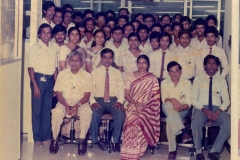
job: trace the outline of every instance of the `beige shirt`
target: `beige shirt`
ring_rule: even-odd
[[[109,95],[110,97],[114,97],[114,96],[118,98],[118,102],[122,103],[123,105],[124,99],[124,83],[121,72],[117,69],[116,69],[111,66],[110,66],[108,71],[109,75],[109,87],[110,85],[109,91]],[[106,72],[106,68],[104,66],[100,66],[100,67],[95,69],[91,72],[93,85],[92,87],[93,87],[91,96],[90,101],[91,104],[96,103],[96,101],[94,97],[104,97],[105,79]]]
[[[164,50],[160,49],[156,51],[151,54],[150,55],[149,60],[150,58],[150,65],[149,72],[153,73],[153,74],[159,78],[160,78],[160,74],[162,62],[162,51]],[[167,67],[168,63],[172,61],[176,61],[176,56],[168,50],[166,50],[165,57],[164,65],[163,78],[165,78],[169,77],[169,75],[167,71]]]
[[[143,53],[147,55],[153,51],[151,50],[153,50],[151,45],[150,42],[151,41],[146,41],[146,44],[145,42],[144,47],[141,43],[139,46],[139,49],[142,50]]]
[[[170,77],[165,79],[161,82],[161,94],[162,102],[165,103],[165,99],[168,98],[174,98],[178,100],[181,104],[188,104],[190,108],[191,104],[191,90],[192,86],[190,81],[181,77],[180,78],[179,82],[178,82],[177,86],[175,86]]]
[[[124,50],[126,51],[121,52],[118,58],[117,62],[118,66],[123,66],[123,72],[128,73],[130,73],[138,70],[137,64],[136,60],[137,62],[137,58],[128,50]],[[144,52],[141,52],[140,55],[144,54]]]
[[[28,67],[30,67],[34,68],[34,71],[39,73],[49,75],[53,75],[57,67],[57,50],[54,45],[53,46],[51,42],[50,41],[48,46],[41,41],[43,40],[39,40],[36,44],[31,47],[29,51],[29,62]]]
[[[121,45],[117,48],[113,43],[113,41],[108,41],[105,46],[105,47],[110,49],[113,50],[114,54],[114,59],[117,65],[118,65],[117,62],[118,58],[120,54],[120,52],[127,50],[129,47],[128,45],[125,45],[125,43],[121,43]]]
[[[176,56],[176,60],[182,67],[182,73],[181,77],[187,79],[191,79],[189,78],[195,77],[199,75],[204,71],[201,57],[199,56],[198,51],[188,46],[185,48],[184,48],[180,45],[172,51]]]
[[[200,42],[198,39],[198,37],[193,38],[191,40],[190,47],[192,47],[194,49],[199,50],[204,48],[207,47],[207,42],[205,38]]]
[[[52,30],[55,26],[55,25],[52,21],[52,19],[50,23],[43,17],[42,20],[42,25],[44,23],[49,24],[52,28]]]
[[[67,68],[59,73],[54,87],[54,91],[58,91],[63,93],[62,94],[63,97],[69,105],[74,105],[78,103],[84,96],[84,93],[89,92],[91,92],[92,88],[92,82],[91,75],[87,72],[82,69],[79,70],[77,74],[73,74],[71,71],[71,68]]]
[[[209,91],[209,84],[210,80],[208,75],[206,74],[204,74],[198,77],[194,80],[191,95],[191,100],[192,104],[196,109],[200,109],[201,110],[204,106],[202,105],[208,105]],[[221,76],[217,74],[216,73],[213,77],[212,82],[212,105],[216,106],[220,106],[220,107],[223,111],[227,109],[227,108],[230,104],[228,89],[227,83],[225,79]]]
[[[219,47],[214,45],[213,47],[212,45],[212,55],[213,55],[219,58],[219,59],[221,63],[220,67],[217,72],[217,74],[220,74],[221,72],[221,76],[223,76],[225,78],[229,72],[230,68],[228,62],[225,51],[223,51],[225,50]],[[199,54],[202,60],[202,64],[204,60],[204,59],[209,53],[210,51],[209,46],[208,46],[204,48],[199,51]]]

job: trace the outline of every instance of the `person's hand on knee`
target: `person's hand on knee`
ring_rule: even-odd
[[[97,103],[94,103],[90,106],[93,111],[96,110],[97,110],[102,107]]]

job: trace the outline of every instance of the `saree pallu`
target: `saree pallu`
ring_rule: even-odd
[[[126,111],[126,118],[123,129],[123,141],[121,149],[121,160],[138,160],[142,156],[143,156],[146,151],[148,145],[153,146],[157,145],[160,135],[160,93],[158,81],[156,77],[151,73],[150,73],[132,82],[130,89],[130,95],[135,102],[142,102],[144,105],[144,107],[137,108],[130,103]]]

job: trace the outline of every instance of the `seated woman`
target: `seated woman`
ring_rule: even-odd
[[[139,48],[140,42],[140,38],[138,34],[133,32],[131,33],[130,33],[128,38],[129,48],[128,50],[121,52],[118,58],[118,68],[121,72],[130,73],[137,71],[138,69],[136,62],[138,56],[144,54]]]
[[[101,59],[100,52],[105,48],[106,36],[104,31],[100,29],[99,29],[95,31],[93,35],[94,39],[91,48],[86,49],[87,56],[86,59],[86,72],[87,70],[90,74],[92,70],[99,67],[101,64]]]
[[[158,81],[156,76],[148,72],[149,64],[150,66],[149,59],[146,55],[140,55],[137,59],[137,64],[138,70],[134,72],[127,75],[125,82],[125,97],[129,104],[126,110],[126,117],[123,129],[123,140],[121,150],[121,160],[139,160],[141,156],[143,156],[146,151],[148,145],[152,146],[156,145],[159,139],[160,135],[160,93]]]
[[[83,57],[83,63],[81,67],[81,68],[85,70],[85,64],[84,59],[85,61],[86,54],[83,48],[82,48],[77,44],[80,38],[80,33],[78,29],[79,28],[71,27],[68,32],[69,42],[64,45],[63,45],[59,48],[58,57],[59,66],[60,70],[65,70],[63,69],[69,68],[68,62],[68,55],[69,55],[71,51],[75,50],[81,53],[82,53]]]

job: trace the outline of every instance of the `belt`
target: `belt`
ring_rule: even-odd
[[[54,75],[49,75],[36,72],[35,74],[39,74],[38,75],[50,78],[54,77],[52,76]]]

